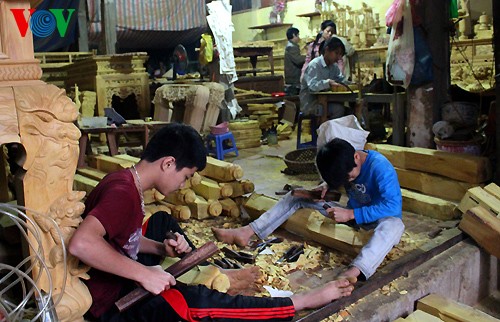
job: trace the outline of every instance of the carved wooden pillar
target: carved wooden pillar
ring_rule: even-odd
[[[78,114],[76,107],[66,95],[64,90],[40,81],[42,73],[39,63],[34,57],[32,34],[28,27],[26,35],[22,36],[10,9],[24,9],[27,15],[31,2],[19,0],[0,0],[0,144],[16,142],[23,145],[26,151],[26,160],[23,166],[26,172],[23,182],[25,207],[29,209],[27,215],[39,225],[43,233],[42,244],[44,251],[44,259],[49,269],[52,280],[52,290],[47,277],[35,268],[33,274],[38,286],[46,292],[52,291],[54,300],[63,292],[62,298],[56,308],[59,321],[83,321],[83,314],[90,308],[91,298],[87,288],[80,280],[86,273],[86,268],[80,268],[76,259],[68,256],[66,273],[62,256],[62,246],[56,237],[57,232],[49,228],[46,217],[40,215],[49,216],[57,222],[66,243],[80,222],[84,206],[81,201],[85,193],[72,191],[72,185],[79,152],[78,143],[80,132],[74,124]]]

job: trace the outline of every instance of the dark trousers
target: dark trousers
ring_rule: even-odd
[[[239,295],[235,296],[209,289],[202,285],[186,285],[179,283],[174,287],[157,295],[136,304],[124,312],[120,313],[114,308],[104,314],[99,320],[103,322],[130,322],[134,321],[155,322],[179,321],[289,321],[293,319],[295,312],[291,298],[270,298],[243,296]],[[146,237],[159,241],[164,241],[167,231],[178,232],[183,235],[194,250],[194,246],[189,240],[173,217],[164,212],[157,212],[150,218],[143,232]],[[156,256],[146,255],[140,255],[139,261],[148,265],[157,265],[161,259]],[[122,295],[126,294],[135,287],[134,283],[130,283],[125,287]]]

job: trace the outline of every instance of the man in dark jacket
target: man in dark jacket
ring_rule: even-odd
[[[288,95],[297,95],[300,90],[300,83],[301,69],[303,64],[305,60],[305,56],[301,55],[300,50],[298,43],[300,42],[299,31],[297,28],[291,27],[287,30],[287,37],[288,41],[287,45],[285,49],[284,59],[285,73],[284,71],[285,81],[285,90]]]

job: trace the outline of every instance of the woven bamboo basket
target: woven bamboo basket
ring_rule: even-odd
[[[310,148],[307,148],[295,150],[290,152],[285,155],[284,161],[288,168],[290,170],[296,173],[316,173],[317,169],[315,163],[315,159],[317,150],[315,146]]]

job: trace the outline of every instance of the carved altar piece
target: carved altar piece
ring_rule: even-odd
[[[91,305],[91,297],[85,285],[80,281],[80,277],[85,277],[85,269],[80,268],[76,259],[70,256],[67,263],[62,262],[62,248],[59,241],[55,237],[56,231],[45,224],[43,216],[36,216],[34,212],[52,217],[58,224],[66,243],[80,222],[84,206],[81,200],[85,193],[72,191],[72,185],[77,163],[79,130],[73,123],[79,114],[74,104],[65,94],[64,90],[40,81],[42,72],[38,60],[34,59],[32,34],[29,27],[25,36],[21,36],[11,9],[30,9],[30,2],[26,0],[0,1],[0,144],[13,143],[23,144],[26,152],[26,158],[23,167],[26,171],[23,181],[25,207],[30,210],[26,214],[41,227],[43,232],[42,241],[43,249],[51,251],[43,254],[52,279],[52,292],[54,300],[63,292],[62,300],[56,306],[59,321],[83,321],[82,317]],[[47,276],[35,270],[33,278],[41,289],[46,291],[49,286]],[[67,273],[64,277],[64,265],[67,265]],[[37,251],[30,248],[31,253]]]
[[[189,124],[199,132],[204,131],[208,131],[210,125],[215,125],[219,112],[221,102],[224,97],[224,89],[222,85],[211,82],[212,83],[192,84],[167,84],[160,87],[156,90],[153,102],[155,106],[154,116],[154,120],[170,122],[177,121],[181,121],[186,124]],[[180,119],[175,119],[173,102],[185,100],[185,109],[183,115],[176,115]]]
[[[150,117],[150,97],[148,76],[144,64],[148,57],[145,53],[127,53],[129,54],[105,55],[98,55],[76,61],[72,64],[67,66],[68,77],[65,81],[65,86],[68,91],[77,84],[81,91],[93,91],[97,93],[97,116],[104,116],[104,108],[112,106],[111,102],[114,94],[123,100],[131,94],[135,94],[139,114],[141,118]]]

